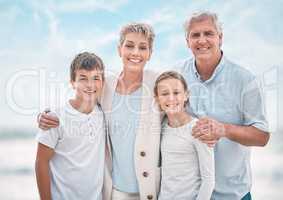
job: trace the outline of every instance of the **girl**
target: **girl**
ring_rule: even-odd
[[[214,158],[213,149],[193,138],[191,134],[191,130],[197,120],[188,113],[186,111],[186,103],[187,105],[189,95],[186,82],[182,76],[176,72],[168,71],[160,75],[155,82],[154,93],[161,110],[166,113],[166,119],[162,131],[161,147],[162,167],[161,192],[160,190],[159,200],[196,200],[210,200],[214,185]]]

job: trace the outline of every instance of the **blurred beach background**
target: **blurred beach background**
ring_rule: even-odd
[[[42,1],[32,0],[0,0],[0,67],[0,196],[0,200],[28,200],[39,199],[37,189],[34,172],[34,166],[36,143],[34,138],[37,131],[36,117],[39,112],[48,107],[52,109],[62,104],[72,93],[68,85],[69,67],[71,61],[76,54],[83,51],[93,51],[103,59],[108,71],[117,70],[121,65],[117,50],[119,31],[122,25],[133,21],[150,23],[154,28],[156,34],[153,55],[146,68],[159,69],[169,68],[179,60],[189,57],[191,53],[186,46],[184,32],[182,26],[186,17],[195,10],[211,10],[217,12],[223,24],[224,39],[222,48],[226,57],[252,71],[262,83],[265,94],[267,115],[270,125],[271,139],[266,147],[253,147],[251,160],[253,175],[252,197],[256,200],[283,200],[283,123],[281,119],[283,115],[283,28],[282,24],[283,12],[283,1],[255,1],[221,0],[217,1],[203,0],[198,1],[176,0],[166,2],[162,1],[150,1],[152,2],[121,0],[84,0],[80,1],[68,0],[57,1],[53,0]]]

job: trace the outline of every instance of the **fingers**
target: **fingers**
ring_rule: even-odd
[[[49,121],[51,123],[59,123],[59,120],[57,116],[53,116],[49,114],[45,113],[43,113],[40,118],[40,120],[43,119]]]
[[[51,128],[55,128],[59,126],[59,120],[56,116],[52,116],[46,113],[42,113],[39,118],[39,122],[38,127],[43,130],[49,130]]]
[[[223,125],[217,121],[213,119],[206,117],[204,118],[202,118],[197,121],[195,126],[192,129],[192,136],[197,139],[207,144],[209,144],[214,145],[218,140],[221,137],[222,133],[221,129],[220,129]]]
[[[44,125],[38,125],[39,128],[46,131],[47,130],[51,129],[50,128]]]
[[[39,122],[40,124],[43,123],[44,123],[51,126],[57,126],[59,125],[59,121],[57,117],[57,120],[55,117],[55,120],[50,118],[50,116],[45,114],[42,114],[42,115]]]

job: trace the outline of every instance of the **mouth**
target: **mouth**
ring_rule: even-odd
[[[179,107],[179,104],[166,104],[165,106],[169,109],[174,109]]]
[[[210,47],[199,47],[196,49],[200,52],[206,52],[211,49],[210,48]]]
[[[129,58],[128,61],[132,62],[130,63],[138,64],[142,62],[143,60],[142,59],[134,58]]]
[[[90,95],[96,94],[96,90],[90,90],[92,91],[87,90],[89,91],[84,91],[85,94]]]

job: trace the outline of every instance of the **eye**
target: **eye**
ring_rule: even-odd
[[[166,92],[161,92],[160,96],[161,95],[162,96],[166,96],[170,93]]]
[[[205,34],[204,35],[208,37],[212,37],[216,34],[212,31],[207,31],[203,33]]]
[[[147,50],[149,48],[146,46],[140,46],[139,49],[142,50]]]
[[[177,95],[181,93],[178,91],[174,91],[174,95]]]
[[[200,33],[193,33],[191,34],[190,35],[191,38],[196,38],[200,37]]]
[[[125,47],[128,48],[134,48],[134,45],[130,44],[126,44]]]
[[[98,76],[94,76],[93,79],[94,80],[100,80],[102,79]]]

